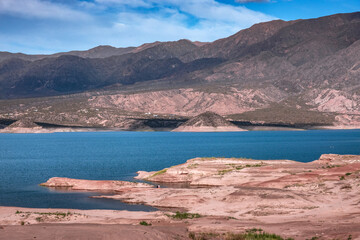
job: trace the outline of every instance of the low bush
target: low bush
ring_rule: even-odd
[[[145,222],[147,221],[142,221],[138,224],[145,226],[150,226],[153,224],[149,223]]]
[[[181,212],[177,211],[174,215],[168,215],[166,216],[170,217],[174,219],[180,219],[178,220],[187,219],[200,218],[201,216],[201,215],[197,213],[193,213]]]
[[[198,233],[190,232],[188,237],[194,240],[210,240],[214,239],[231,240],[292,240],[294,239],[290,238],[285,239],[278,235],[264,232],[262,229],[257,229],[255,228],[247,230],[245,233],[225,233],[221,234],[215,233]]]

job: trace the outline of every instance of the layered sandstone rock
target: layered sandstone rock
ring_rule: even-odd
[[[78,190],[99,191],[125,191],[131,189],[153,188],[153,186],[149,184],[143,183],[129,182],[123,181],[101,180],[88,180],[76,179],[57,177],[53,177],[46,182],[39,185],[49,187],[58,187],[58,188],[62,187],[69,188],[73,190]]]
[[[349,172],[360,169],[360,157],[357,155],[347,155],[325,154],[318,160],[308,163],[304,163],[287,160],[258,160],[230,158],[197,158],[188,160],[186,163],[169,168],[156,172],[149,172],[139,171],[137,178],[156,182],[173,183],[187,183],[192,186],[256,186],[282,188],[289,185],[319,182],[329,180],[337,180],[342,176]]]
[[[156,182],[168,183],[167,187],[155,188],[145,184],[108,181],[81,180],[62,178],[53,178],[43,185],[50,187],[69,187],[73,189],[78,189],[98,191],[114,191],[113,195],[106,194],[94,198],[114,199],[133,204],[144,204],[163,209],[172,209],[201,214],[201,218],[184,220],[188,224],[187,229],[191,232],[209,232],[213,233],[244,232],[247,228],[260,227],[267,231],[296,239],[304,239],[313,236],[320,236],[324,239],[347,239],[350,234],[355,239],[360,236],[359,226],[360,218],[359,194],[360,188],[360,156],[350,155],[324,154],[317,160],[308,163],[304,163],[287,160],[256,160],[240,158],[199,158],[191,159],[183,164],[167,168],[157,172],[139,172],[138,178]],[[172,218],[168,217],[169,224],[173,222]],[[167,212],[164,216],[172,216]]]

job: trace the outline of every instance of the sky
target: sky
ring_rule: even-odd
[[[185,38],[190,40],[207,42],[226,37],[254,24],[277,19],[288,20],[314,18],[332,14],[360,11],[360,0],[0,0],[0,51],[19,52],[30,54],[48,54],[58,52],[76,50],[86,50],[99,45],[108,45],[119,47],[138,46],[142,44],[157,41],[174,41]]]

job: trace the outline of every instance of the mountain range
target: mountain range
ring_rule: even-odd
[[[194,42],[188,40],[149,43],[138,47],[118,48],[107,46],[101,46],[85,51],[76,51],[45,55],[29,55],[18,53],[0,52],[0,118],[10,118],[31,117],[41,121],[55,123],[71,123],[83,125],[114,127],[122,127],[123,119],[147,119],[151,117],[173,118],[176,116],[189,117],[205,111],[213,111],[235,121],[250,122],[254,124],[269,124],[353,126],[360,125],[360,12],[345,14],[339,14],[312,19],[289,21],[278,20],[257,24],[228,37],[210,43]],[[89,117],[81,111],[94,112]],[[59,119],[59,113],[63,113],[63,119]]]

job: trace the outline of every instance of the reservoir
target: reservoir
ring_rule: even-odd
[[[72,192],[64,190],[56,190],[38,186],[52,177],[65,177],[81,179],[104,180],[132,180],[138,170],[153,171],[183,163],[190,158],[201,157],[241,157],[265,160],[272,159],[287,159],[305,162],[313,161],[319,158],[321,154],[329,153],[344,154],[360,154],[360,130],[313,130],[311,131],[260,131],[213,133],[147,132],[94,132],[72,133],[34,134],[0,134],[0,206],[10,206],[44,208],[106,209],[118,209],[150,211],[154,208],[140,205],[131,205],[112,200],[89,198],[100,193],[88,192]]]

